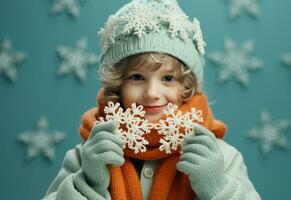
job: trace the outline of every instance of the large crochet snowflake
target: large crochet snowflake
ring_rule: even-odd
[[[80,13],[80,3],[85,0],[54,0],[53,6],[51,10],[52,14],[56,14],[67,11],[71,16],[75,17],[79,17]]]
[[[123,140],[125,145],[136,153],[142,152],[146,152],[146,146],[148,143],[143,136],[148,133],[149,133],[153,126],[149,121],[141,118],[144,117],[145,113],[142,106],[136,106],[136,103],[132,104],[131,108],[127,108],[124,112],[119,103],[114,104],[113,102],[109,102],[107,107],[106,105],[104,111],[106,114],[105,120],[102,116],[94,123],[96,124],[103,123],[101,122],[112,120],[117,124],[116,134],[120,135]]]
[[[147,2],[147,4],[136,1],[131,2],[128,6],[126,11],[122,10],[122,14],[118,13],[110,16],[105,24],[104,28],[101,28],[98,33],[100,37],[100,46],[103,52],[106,52],[110,45],[115,43],[118,39],[129,36],[134,35],[141,37],[151,32],[158,32],[164,29],[169,33],[170,37],[175,37],[179,38],[184,41],[189,42],[195,42],[197,45],[197,49],[200,54],[204,56],[204,48],[206,44],[203,38],[202,33],[198,19],[194,19],[192,23],[188,20],[188,16],[186,15],[177,7],[176,2],[172,1],[159,1],[153,0]],[[165,4],[165,7],[161,6],[161,3]]]
[[[261,113],[259,125],[249,131],[248,136],[250,138],[257,141],[260,145],[263,155],[268,155],[275,147],[286,148],[288,147],[288,142],[287,137],[282,133],[285,131],[289,130],[290,125],[290,121],[281,119],[279,120],[273,120],[267,111],[262,111]]]
[[[241,48],[238,48],[234,42],[230,39],[226,39],[224,44],[225,50],[224,52],[219,52],[211,53],[209,57],[211,61],[220,66],[220,70],[218,80],[220,82],[224,82],[233,78],[241,84],[245,86],[249,86],[249,72],[262,68],[262,61],[251,55],[254,50],[254,42],[250,40],[244,43]]]
[[[202,111],[192,108],[191,112],[187,112],[183,114],[179,110],[177,112],[178,106],[171,104],[167,104],[167,110],[163,112],[167,116],[165,120],[160,120],[159,123],[153,124],[148,122],[148,120],[144,119],[145,113],[142,106],[137,106],[134,102],[129,109],[128,107],[124,112],[123,110],[118,102],[114,104],[113,102],[109,102],[104,111],[106,115],[105,118],[101,117],[94,124],[99,124],[109,120],[113,120],[117,124],[117,128],[115,134],[120,135],[123,140],[125,145],[130,149],[134,150],[134,153],[145,152],[146,150],[146,145],[150,143],[144,138],[145,134],[150,133],[152,129],[156,129],[159,135],[160,134],[164,136],[160,140],[161,144],[159,148],[161,151],[165,151],[167,153],[171,153],[172,150],[176,150],[181,145],[185,135],[190,134],[194,134],[194,129],[195,123],[199,123],[203,122]]]
[[[4,38],[3,43],[0,48],[0,75],[1,73],[12,82],[16,81],[17,77],[17,71],[16,66],[21,63],[25,60],[27,56],[25,53],[19,52],[14,52],[13,49],[11,42],[11,41],[8,37]]]
[[[64,139],[65,138],[65,134],[59,131],[49,129],[49,125],[47,120],[44,116],[40,118],[38,122],[35,130],[26,131],[26,132],[19,134],[17,139],[28,146],[27,156],[28,160],[36,157],[42,155],[48,159],[52,161],[55,157],[55,152],[54,145],[58,143]]]
[[[286,54],[282,56],[282,60],[284,63],[285,64],[290,67],[291,67],[291,51],[290,53],[286,53]]]
[[[164,120],[160,120],[159,123],[155,124],[155,129],[157,129],[159,134],[163,135],[163,138],[159,139],[161,144],[159,148],[161,151],[165,151],[167,153],[171,153],[172,150],[177,150],[177,148],[181,145],[183,141],[185,136],[189,134],[194,134],[194,129],[195,123],[201,123],[203,122],[202,111],[200,110],[196,110],[195,108],[191,108],[191,112],[187,112],[183,114],[181,111],[178,111],[178,106],[171,103],[167,105],[167,110],[164,111],[164,114],[168,117]]]
[[[58,71],[58,75],[65,75],[70,73],[74,73],[74,74],[80,81],[84,81],[86,77],[87,67],[97,63],[98,61],[98,57],[94,53],[90,53],[87,49],[87,43],[86,38],[81,38],[77,43],[76,48],[62,47],[58,47],[57,51],[59,55],[63,60],[60,66]]]
[[[259,0],[227,0],[229,4],[229,16],[230,18],[234,18],[239,16],[244,12],[245,12],[250,15],[256,17],[258,17],[260,13],[259,6],[258,8],[257,1]]]

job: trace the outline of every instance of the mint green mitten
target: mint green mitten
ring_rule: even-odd
[[[195,135],[187,135],[184,140],[184,143],[182,147],[182,154],[179,161],[177,165],[177,169],[182,172],[189,175],[191,186],[199,198],[201,200],[209,200],[214,198],[223,188],[226,184],[227,180],[224,173],[224,159],[215,137],[212,132],[198,124],[195,127]]]
[[[82,170],[84,174],[88,184],[99,194],[104,197],[107,192],[110,180],[110,176],[108,168],[108,164],[109,165],[121,166],[124,162],[123,151],[123,142],[120,136],[114,134],[116,127],[112,121],[96,125],[91,131],[90,136],[84,144],[82,148]]]

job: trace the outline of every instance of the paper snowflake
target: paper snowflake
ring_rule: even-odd
[[[290,53],[286,53],[286,54],[282,56],[282,60],[284,64],[290,67],[291,67],[291,51]]]
[[[58,71],[58,75],[65,75],[70,73],[74,73],[74,74],[80,81],[84,81],[86,77],[87,66],[88,67],[98,62],[98,56],[94,54],[87,51],[87,42],[85,38],[81,38],[77,43],[76,48],[62,47],[58,47],[57,51],[59,55],[63,60],[60,66]]]
[[[53,6],[51,10],[52,14],[58,14],[62,12],[67,12],[72,16],[76,18],[77,17],[79,17],[80,13],[80,3],[84,0],[54,0]]]
[[[181,145],[183,141],[185,136],[189,134],[195,134],[194,131],[194,127],[196,123],[201,123],[203,122],[202,111],[200,110],[196,110],[195,108],[191,108],[191,112],[187,112],[183,115],[181,111],[178,111],[178,106],[170,103],[167,106],[167,110],[164,111],[164,114],[168,117],[164,120],[160,120],[159,123],[155,124],[155,128],[158,132],[159,134],[163,135],[163,138],[159,139],[161,144],[159,148],[161,151],[165,151],[167,153],[171,153],[172,150],[177,150],[177,148]]]
[[[219,52],[211,53],[209,57],[215,64],[220,66],[220,70],[218,80],[220,82],[224,82],[228,80],[233,78],[237,80],[241,84],[244,86],[249,86],[249,71],[253,71],[262,68],[262,61],[258,60],[258,59],[251,55],[254,50],[254,42],[250,40],[244,43],[241,48],[238,48],[234,42],[230,39],[226,39],[224,44],[225,50],[224,52]]]
[[[119,103],[114,104],[113,102],[109,102],[107,107],[106,105],[104,111],[106,115],[105,119],[101,117],[94,124],[99,124],[105,121],[113,120],[117,125],[116,134],[120,135],[124,142],[125,146],[135,151],[133,153],[145,152],[148,141],[145,140],[144,135],[150,132],[153,126],[148,120],[142,119],[144,117],[145,113],[142,106],[136,106],[135,103],[131,105],[131,108],[127,108],[124,112]]]
[[[279,120],[273,120],[267,111],[262,111],[261,114],[260,119],[259,126],[256,127],[250,130],[249,134],[248,132],[248,137],[252,139],[257,141],[260,145],[263,155],[268,155],[275,147],[286,148],[288,147],[288,142],[287,137],[282,133],[285,131],[289,130],[290,125],[290,121],[281,119]]]
[[[227,0],[229,4],[229,17],[231,18],[235,18],[239,16],[244,12],[245,12],[250,15],[254,17],[258,17],[260,13],[260,11],[257,2],[259,0]]]
[[[25,53],[19,52],[14,52],[13,49],[10,39],[7,37],[8,38],[4,38],[3,44],[1,45],[0,50],[0,75],[1,73],[4,75],[12,82],[16,81],[17,77],[17,71],[16,66],[21,63],[25,60],[27,56]]]
[[[38,122],[35,130],[26,131],[26,132],[20,134],[17,139],[28,146],[27,157],[29,159],[31,159],[41,155],[45,157],[51,161],[55,158],[55,152],[54,145],[58,143],[64,139],[65,138],[65,134],[61,132],[54,130],[49,130],[49,125],[47,120],[44,116],[40,118]]]
[[[117,124],[117,128],[115,134],[120,135],[123,140],[125,145],[130,149],[134,150],[134,153],[145,152],[148,141],[144,138],[145,134],[150,133],[154,129],[158,130],[158,134],[164,135],[163,136],[160,141],[161,144],[159,148],[161,151],[165,151],[167,153],[171,153],[172,150],[176,150],[180,144],[181,145],[185,135],[194,133],[194,127],[195,123],[199,123],[203,122],[202,111],[192,108],[191,112],[187,112],[183,114],[179,110],[177,112],[178,106],[171,104],[167,104],[167,110],[164,112],[167,117],[166,120],[160,120],[159,123],[153,124],[148,122],[148,120],[143,119],[145,115],[145,111],[143,110],[143,106],[137,106],[134,102],[129,109],[128,107],[125,112],[123,110],[118,102],[114,104],[113,102],[109,102],[104,111],[106,115],[105,118],[101,117],[96,121],[95,120],[95,125],[108,121],[113,120]]]

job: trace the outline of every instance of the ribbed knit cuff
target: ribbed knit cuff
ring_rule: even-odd
[[[111,200],[111,197],[109,192],[107,190],[105,193],[105,197],[99,194],[90,186],[89,186],[85,180],[85,177],[81,170],[74,176],[73,182],[74,181],[75,186],[81,194],[82,193],[88,200]]]

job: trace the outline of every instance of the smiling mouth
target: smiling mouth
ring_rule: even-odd
[[[145,112],[148,113],[158,113],[164,110],[166,106],[167,105],[161,105],[157,106],[143,106]]]

